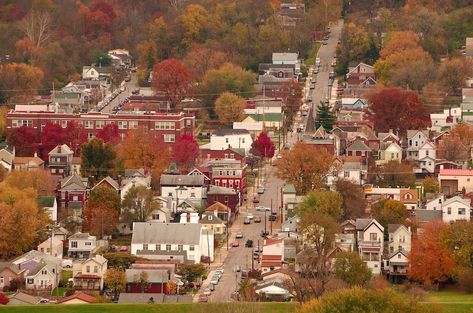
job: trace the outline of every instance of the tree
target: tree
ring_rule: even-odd
[[[451,252],[442,245],[442,234],[449,226],[439,221],[435,221],[424,225],[422,232],[413,236],[412,247],[408,257],[410,265],[409,278],[423,283],[427,285],[437,285],[445,282],[452,277],[454,269],[454,260]]]
[[[86,177],[90,176],[94,176],[96,180],[98,180],[109,175],[115,171],[115,165],[116,153],[109,145],[105,143],[99,138],[94,138],[87,144],[83,146],[81,153],[81,174]]]
[[[335,122],[336,119],[334,113],[333,113],[331,108],[328,103],[321,102],[317,108],[317,112],[315,121],[316,123],[316,128],[323,126],[326,131],[331,131]]]
[[[372,206],[372,212],[375,219],[387,230],[388,224],[404,224],[406,220],[409,216],[409,214],[404,204],[398,201],[394,200],[382,200]]]
[[[199,93],[209,107],[214,104],[216,99],[224,92],[230,92],[246,98],[251,97],[254,93],[255,74],[245,70],[239,66],[229,63],[225,63],[217,69],[211,69],[205,74],[199,87]]]
[[[196,263],[198,264],[179,264],[177,271],[176,271],[178,275],[181,275],[186,281],[190,282],[194,282],[199,278],[203,276],[206,272],[206,267],[205,265],[201,263]]]
[[[109,235],[116,230],[117,225],[120,212],[120,197],[116,191],[110,187],[103,185],[93,188],[83,213],[84,218],[83,225],[84,229],[88,230],[91,234],[103,237],[105,235]]]
[[[0,182],[1,182],[5,179],[9,172],[1,163],[0,165]]]
[[[42,155],[43,160],[48,160],[49,152],[53,149],[58,145],[64,144],[64,133],[63,129],[60,124],[50,122],[46,122],[46,123],[41,132]]]
[[[378,182],[380,186],[385,187],[409,187],[414,186],[415,182],[415,176],[413,172],[413,166],[408,163],[400,163],[396,161],[390,161],[378,169],[377,172]]]
[[[9,259],[22,253],[30,249],[36,239],[37,232],[44,229],[48,221],[48,215],[38,207],[37,200],[37,192],[32,188],[20,189],[9,185],[6,180],[0,184],[0,230],[0,258],[5,259]]]
[[[0,106],[0,140],[4,140],[6,138],[7,132],[7,119],[8,107],[6,106]]]
[[[146,292],[151,283],[149,281],[148,272],[142,271],[138,274],[140,275],[135,276],[135,281],[140,287],[142,293]]]
[[[350,252],[342,252],[337,254],[334,266],[335,276],[340,279],[346,283],[351,287],[358,286],[362,287],[367,285],[371,278],[371,271],[356,252]]]
[[[456,263],[457,267],[473,269],[473,226],[470,222],[464,221],[457,221],[457,222],[450,224],[448,228],[447,226],[440,235],[443,246],[449,250],[454,259]]]
[[[36,94],[41,87],[44,74],[40,68],[23,63],[9,63],[0,66],[0,74],[2,78],[0,81],[0,99],[2,98],[6,101],[13,97],[21,97],[28,98],[32,95]]]
[[[155,93],[164,93],[169,98],[171,106],[174,109],[185,97],[189,96],[193,88],[193,78],[181,62],[175,59],[168,59],[153,66],[153,75],[152,86]]]
[[[32,156],[36,152],[38,147],[37,133],[32,127],[22,126],[21,127],[12,129],[8,132],[7,139],[8,144],[15,147],[15,156]]]
[[[372,93],[369,97],[369,108],[368,117],[373,124],[376,131],[380,132],[383,131],[387,132],[390,128],[402,136],[406,135],[408,129],[425,129],[431,126],[430,116],[429,113],[416,92],[403,90],[395,88],[384,88]]]
[[[126,284],[126,276],[124,271],[119,269],[113,268],[108,268],[108,269],[105,274],[104,279],[104,283],[107,287],[109,289],[113,292],[114,296],[114,299],[118,299],[120,292],[125,289],[124,288]]]
[[[176,142],[173,146],[173,154],[172,158],[183,172],[188,172],[195,164],[200,152],[198,143],[192,135],[183,134],[177,138]]]
[[[266,158],[271,158],[273,157],[275,152],[275,148],[274,144],[269,137],[265,131],[264,131],[259,134],[259,135],[255,141],[253,141],[251,149],[251,153],[256,156]]]
[[[437,150],[437,158],[444,159],[449,161],[458,162],[463,162],[468,160],[470,156],[470,150],[469,145],[464,145],[459,137],[451,134],[447,137],[442,139],[439,144]]]
[[[97,132],[96,137],[102,139],[104,143],[109,143],[113,145],[117,144],[120,140],[120,135],[118,131],[118,125],[114,123],[112,124],[108,124],[106,125],[101,129]]]
[[[342,211],[342,220],[358,218],[364,216],[367,205],[363,189],[360,185],[354,183],[349,180],[343,179],[338,179],[336,183],[335,187],[337,191],[340,195],[342,199],[342,205],[341,203]]]
[[[216,99],[215,104],[215,111],[218,116],[219,120],[223,123],[227,123],[238,122],[244,119],[244,110],[246,105],[246,101],[241,97],[232,93],[228,92],[224,92]]]
[[[170,280],[167,285],[168,294],[173,295],[175,295],[177,292],[177,284],[172,280]]]
[[[276,175],[280,178],[295,185],[297,193],[304,194],[311,190],[323,187],[325,183],[323,183],[332,166],[333,160],[333,156],[324,150],[320,150],[309,144],[297,142],[291,150],[283,151],[282,158],[277,163]]]
[[[179,23],[182,29],[183,35],[182,41],[184,45],[189,46],[194,42],[203,40],[203,35],[209,21],[209,12],[202,6],[198,4],[189,4],[184,11],[178,18]]]
[[[22,171],[14,171],[8,174],[4,181],[6,185],[21,190],[30,188],[34,189],[37,194],[41,196],[51,196],[55,194],[56,187],[54,179],[51,174],[49,170],[36,169],[38,170]]]
[[[119,270],[124,271],[129,268],[131,264],[135,263],[137,261],[138,257],[129,253],[121,252],[111,252],[103,254],[103,257],[107,259],[109,268],[113,268]]]
[[[158,202],[154,200],[153,191],[143,186],[134,186],[127,192],[123,200],[122,205],[122,221],[126,223],[141,222],[146,222],[152,211],[160,207]]]
[[[342,199],[339,193],[330,191],[310,191],[306,196],[303,202],[297,207],[297,211],[298,215],[302,215],[314,213],[324,214],[330,216],[336,220],[340,219],[342,212]]]
[[[460,89],[465,86],[466,81],[469,77],[473,76],[473,66],[472,62],[468,59],[463,57],[453,57],[445,61],[440,65],[439,74],[439,80],[440,84],[448,94],[452,95],[456,95],[460,93]]]
[[[296,80],[292,80],[288,82],[284,82],[276,92],[276,96],[283,100],[283,111],[285,119],[285,127],[289,129],[293,125],[293,121],[296,114],[299,110],[302,103],[302,88],[300,83]]]
[[[223,51],[215,51],[214,49],[210,49],[203,45],[194,44],[189,50],[185,57],[183,62],[189,70],[192,75],[198,80],[203,78],[206,72],[212,69],[216,69],[229,60],[230,57]]]
[[[71,121],[67,123],[67,126],[64,131],[64,143],[68,145],[73,151],[75,156],[80,156],[82,147],[84,145],[87,143],[87,135],[83,127],[75,122]]]
[[[436,312],[436,310],[429,305],[419,303],[411,298],[399,295],[390,290],[373,290],[356,287],[349,289],[342,289],[326,295],[318,299],[315,299],[303,305],[298,313],[342,313],[365,312],[389,313],[392,312],[421,313]]]
[[[437,180],[435,177],[429,176],[424,179],[423,179],[421,183],[424,190],[424,194],[429,194],[427,193],[433,194],[437,194],[439,191],[439,184]]]

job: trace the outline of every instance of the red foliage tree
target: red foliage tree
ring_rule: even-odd
[[[188,72],[183,64],[178,59],[169,59],[154,65],[152,85],[153,89],[156,93],[163,93],[169,97],[172,109],[174,108],[192,91],[194,79]]]
[[[9,303],[9,298],[8,298],[2,293],[0,293],[0,303],[1,305],[5,305]]]
[[[181,169],[181,170],[186,171],[190,169],[194,165],[197,158],[199,154],[199,148],[198,144],[192,135],[182,134],[177,140],[173,147],[173,159]]]
[[[64,133],[64,143],[68,145],[73,151],[75,156],[80,156],[81,148],[83,144],[87,143],[87,135],[82,126],[74,122],[69,122],[66,127]]]
[[[113,145],[119,142],[120,138],[118,130],[118,125],[116,124],[107,124],[107,125],[96,133],[96,137],[101,139],[106,143],[110,143]]]
[[[38,147],[38,138],[36,130],[35,131],[32,127],[23,126],[13,129],[8,133],[7,138],[7,143],[15,147],[16,156],[31,156],[37,151]]]
[[[251,152],[255,155],[260,157],[271,158],[273,157],[275,152],[275,148],[274,144],[266,133],[264,130],[252,144]]]
[[[425,129],[431,126],[431,122],[429,112],[420,99],[417,93],[412,91],[407,91],[396,88],[386,88],[373,93],[369,96],[369,106],[368,117],[373,124],[376,131],[387,131],[390,129],[396,130],[402,137],[406,134],[408,129]]]
[[[416,280],[428,285],[438,284],[446,281],[452,277],[455,263],[451,252],[443,246],[441,240],[442,236],[449,226],[441,221],[434,221],[422,227],[422,231],[419,235],[415,236],[412,245],[411,251],[408,257],[410,265],[409,278]]]
[[[64,143],[64,131],[62,127],[58,124],[50,122],[47,122],[43,128],[41,133],[42,155],[43,160],[46,160],[50,151],[56,146]]]

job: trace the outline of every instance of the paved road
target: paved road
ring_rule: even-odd
[[[317,106],[321,103],[320,102],[326,97],[330,98],[330,89],[328,85],[329,74],[333,69],[331,66],[333,59],[336,55],[336,46],[341,34],[341,30],[343,25],[343,21],[341,19],[339,22],[331,27],[331,33],[326,45],[322,45],[319,50],[317,57],[320,58],[321,63],[320,68],[318,74],[314,74],[316,81],[315,89],[309,91],[309,94],[312,98],[312,109],[314,113],[314,119]],[[310,76],[308,80],[310,80]]]
[[[125,87],[126,87],[125,91],[121,93],[106,106],[101,110],[101,112],[106,113],[111,113],[112,110],[114,106],[118,105],[119,103],[123,101],[130,96],[132,91],[138,87],[137,73],[131,73],[131,79],[129,82],[125,82]]]

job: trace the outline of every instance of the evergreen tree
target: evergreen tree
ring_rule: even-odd
[[[316,124],[316,128],[323,126],[326,131],[329,131],[333,129],[333,125],[335,122],[335,117],[328,103],[321,102],[317,109]]]

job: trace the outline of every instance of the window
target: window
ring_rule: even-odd
[[[224,187],[228,186],[227,185],[227,181],[222,181],[223,188]]]
[[[164,142],[175,142],[175,134],[164,134]]]
[[[180,244],[178,246],[178,251],[183,251],[183,246],[184,245]]]
[[[118,121],[118,128],[121,129],[127,129],[128,123],[127,121]]]
[[[129,129],[137,129],[138,127],[138,121],[129,121],[128,123]]]
[[[461,215],[465,215],[466,211],[466,209],[464,208],[459,208],[458,210],[458,214]]]
[[[34,279],[32,278],[28,278],[27,280],[27,284],[34,284]]]
[[[447,209],[447,214],[450,215],[451,213],[451,209],[449,206]]]
[[[86,266],[86,272],[89,273],[90,273],[90,266]]]
[[[349,178],[350,176],[350,175],[349,171],[344,171],[344,178]]]
[[[429,156],[429,150],[426,150],[426,156]]]
[[[229,138],[225,138],[225,142],[228,143],[229,143]]]
[[[84,122],[84,128],[88,129],[92,129],[93,127],[93,121],[87,120],[85,121]]]
[[[230,180],[229,183],[229,188],[233,188],[233,180]]]
[[[33,125],[33,121],[31,120],[12,120],[12,127],[15,128],[23,126],[32,127]]]
[[[96,121],[96,129],[103,129],[104,125],[105,125],[105,121]]]
[[[94,138],[94,134],[92,133],[87,133],[87,138],[90,140]]]
[[[230,157],[231,159],[235,159],[235,155],[232,153],[231,152]]]
[[[219,186],[220,182],[219,180],[215,180],[215,185],[218,186]]]
[[[175,122],[155,122],[155,129],[158,130],[174,130],[175,128]]]
[[[77,195],[73,195],[72,199],[73,197],[73,201],[79,201],[78,196]]]
[[[192,246],[189,246],[189,251],[194,251],[195,249],[194,245],[190,245]]]
[[[160,251],[161,249],[161,245],[160,244],[156,244],[156,246],[155,250]]]
[[[377,234],[375,233],[370,233],[370,241],[377,241]]]
[[[191,197],[195,198],[196,196],[194,192],[191,192],[190,197]]]
[[[90,242],[85,242],[85,246],[90,246],[93,244]]]
[[[77,248],[78,246],[78,245],[77,241],[71,241],[71,247],[73,248]]]
[[[143,250],[148,250],[148,244],[143,244]]]
[[[245,143],[245,138],[242,138],[241,141],[243,143]]]
[[[227,159],[228,159],[228,154],[224,154],[224,158]]]
[[[98,266],[94,266],[94,273],[98,273]]]
[[[166,244],[166,251],[171,251],[171,245],[170,244]]]
[[[228,204],[229,200],[228,196],[224,196],[224,203],[227,204]]]
[[[152,214],[152,219],[155,220],[159,220],[160,216],[159,214]]]
[[[43,269],[41,272],[42,275],[47,275],[47,270]]]
[[[401,254],[399,252],[398,257],[398,259],[401,259]]]

